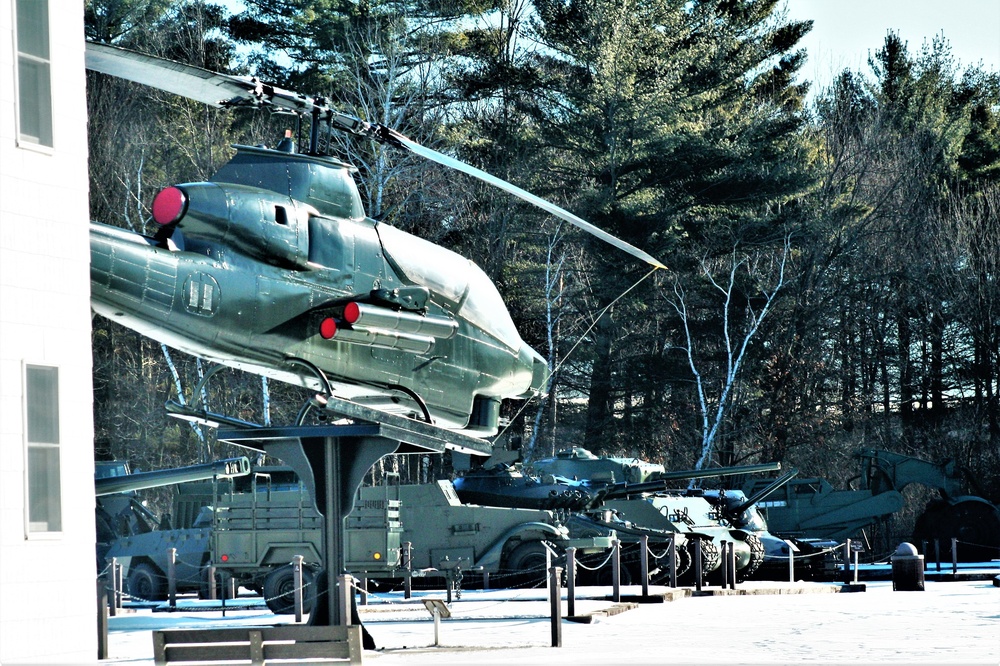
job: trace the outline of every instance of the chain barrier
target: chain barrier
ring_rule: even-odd
[[[481,607],[476,612],[510,601],[517,601],[547,581],[547,572],[537,569],[515,572],[490,574],[491,580],[501,581],[519,578],[536,573],[541,574],[536,578],[531,578],[509,587],[499,586],[507,590],[517,590],[521,592],[489,606]],[[362,586],[358,578],[352,576],[351,583],[352,588],[389,605],[401,604],[387,593],[376,592],[367,585]],[[799,554],[791,553],[793,561],[801,561],[825,556],[831,553],[838,554],[842,551],[845,541],[812,553]],[[576,561],[576,566],[586,571],[596,572],[608,565],[614,554],[609,550],[604,560],[590,567],[580,557]],[[126,594],[134,602],[148,604],[157,604],[163,601],[146,599],[120,589],[121,594]],[[205,572],[214,565],[208,564],[193,565],[182,558],[176,558],[176,562],[190,566],[200,572]],[[1000,552],[1000,547],[959,540],[956,544],[985,549],[994,549]],[[669,547],[658,553],[647,545],[646,551],[657,561],[669,554]],[[287,591],[269,598],[261,595],[264,604],[288,597],[294,591]],[[159,582],[169,583],[168,577],[150,568],[147,573]],[[764,554],[764,560],[786,562],[789,556]],[[95,579],[110,573],[113,568],[110,562],[97,574]],[[891,558],[892,552],[874,559],[874,563],[884,562]],[[316,583],[305,579],[302,586],[304,596],[309,587]],[[321,591],[316,597],[317,601],[326,593]],[[630,556],[622,561],[633,561]]]
[[[577,558],[576,562],[577,566],[585,570],[590,571],[596,571],[602,568],[608,564],[611,560],[613,556],[613,552],[609,549],[608,554],[603,562],[593,567],[588,566],[582,562],[582,558]]]

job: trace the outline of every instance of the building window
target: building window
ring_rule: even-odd
[[[49,48],[49,23],[48,0],[16,0],[16,25],[18,119],[19,140],[23,143],[52,147],[53,143],[51,86]]]
[[[61,490],[58,368],[49,366],[25,365],[26,492],[28,534],[61,532]]]

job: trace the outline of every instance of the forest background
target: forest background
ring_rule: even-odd
[[[359,183],[369,215],[471,257],[495,280],[525,339],[549,360],[553,373],[546,398],[505,407],[507,441],[527,462],[576,445],[600,454],[643,458],[673,469],[778,461],[841,487],[858,486],[860,448],[883,449],[935,461],[954,459],[969,475],[970,492],[1000,502],[1000,76],[977,65],[959,67],[943,35],[914,50],[892,33],[875,46],[866,70],[839,72],[828,88],[811,91],[800,75],[807,55],[798,45],[812,23],[790,20],[777,0],[246,0],[236,13],[228,6],[193,0],[87,0],[87,37],[218,71],[248,75],[327,99],[339,110],[385,125],[544,196],[665,261],[670,270],[655,272],[496,190],[385,147],[356,142],[338,146],[340,156],[359,167]],[[290,424],[306,396],[293,387],[230,370],[215,375],[201,396],[190,395],[207,366],[100,317],[94,319],[95,453],[153,470],[235,455],[208,430],[165,415],[165,400],[200,401],[212,410],[261,423]],[[295,119],[242,110],[221,110],[89,72],[91,216],[100,221],[149,232],[149,205],[159,188],[207,178],[232,155],[231,143],[274,145]],[[452,474],[448,456],[399,456],[382,461],[414,482]],[[933,491],[911,485],[896,529],[902,536]]]

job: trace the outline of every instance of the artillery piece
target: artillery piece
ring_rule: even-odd
[[[972,561],[994,558],[1000,549],[1000,509],[984,497],[964,493],[965,482],[974,487],[974,479],[965,479],[953,460],[933,462],[882,450],[862,449],[854,454],[861,464],[860,488],[836,489],[824,478],[802,478],[785,486],[771,500],[761,504],[772,532],[786,537],[840,540],[853,537],[872,524],[889,518],[904,507],[903,489],[910,484],[917,483],[938,490],[940,496],[930,501],[916,521],[912,538],[914,544],[956,538],[967,544],[959,551],[960,559]],[[768,483],[768,479],[756,479],[746,482],[744,491],[751,494]]]

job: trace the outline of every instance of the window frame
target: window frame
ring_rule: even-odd
[[[14,106],[16,146],[46,154],[55,153],[55,120],[52,75],[51,27],[52,23],[51,14],[52,5],[50,0],[30,0],[36,2],[44,2],[45,10],[45,33],[46,53],[44,57],[21,50],[18,23],[18,6],[23,0],[14,0],[11,4],[13,25],[12,38],[14,55],[13,70],[15,102]],[[48,137],[34,137],[23,132],[22,109],[22,86],[21,75],[22,59],[44,67],[47,74],[47,127]],[[35,100],[41,108],[41,100]]]
[[[23,458],[24,470],[23,477],[24,481],[23,488],[24,502],[23,523],[25,540],[50,540],[61,539],[65,531],[64,511],[62,437],[63,427],[60,383],[60,366],[52,363],[42,363],[23,360],[21,370],[22,392]],[[58,496],[54,499],[58,512],[58,529],[51,529],[51,522],[47,523],[44,529],[34,528],[31,519],[31,505],[32,491],[30,462],[32,449],[37,450],[55,451]],[[31,440],[29,416],[29,369],[53,370],[55,374],[54,390],[55,394],[55,442],[35,442]]]

